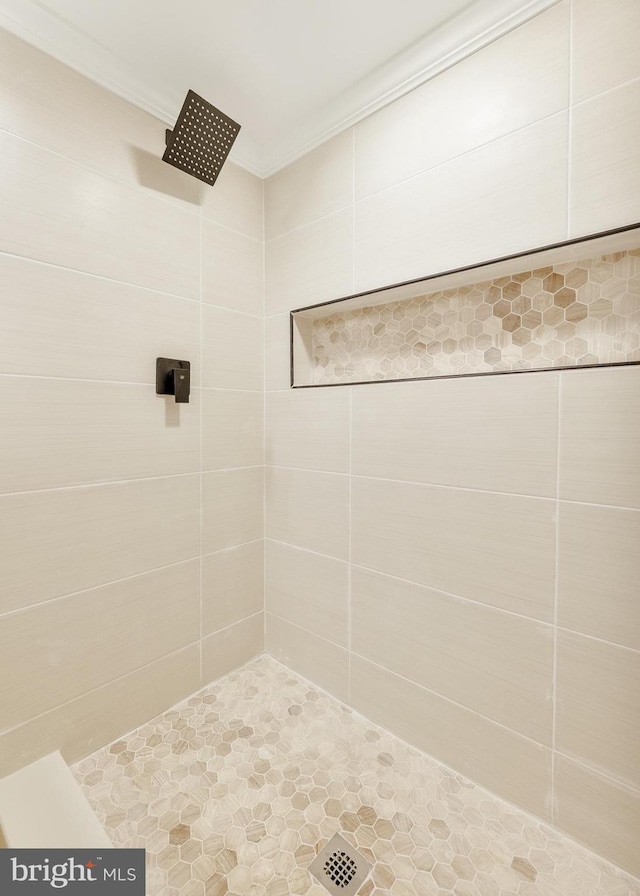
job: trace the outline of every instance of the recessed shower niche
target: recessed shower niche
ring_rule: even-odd
[[[554,245],[291,311],[291,385],[295,388],[446,377],[517,373],[564,368],[640,364],[640,225],[634,225]]]

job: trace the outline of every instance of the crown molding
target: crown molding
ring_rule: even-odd
[[[323,107],[289,129],[284,137],[261,148],[245,140],[242,150],[233,150],[229,159],[262,179],[270,176],[337,134],[354,125],[545,10],[557,4],[558,0],[480,0],[350,87]],[[0,25],[108,90],[171,126],[183,99],[170,97],[144,80],[121,58],[34,0],[1,0]]]

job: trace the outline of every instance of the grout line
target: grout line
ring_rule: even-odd
[[[446,702],[464,710],[529,742],[550,752],[550,746],[540,742],[529,736],[489,717],[436,691],[409,678],[404,675],[386,667],[368,657],[362,655],[355,651],[351,651],[354,657],[380,669],[423,691],[433,695]],[[284,617],[277,613],[271,614],[290,625],[339,649],[345,650],[345,647]]]
[[[57,382],[75,382],[96,385],[130,386],[155,388],[155,381],[134,381],[101,379],[88,377],[78,377],[43,374],[4,372],[0,370],[0,377],[21,379],[50,380]],[[200,385],[192,385],[191,393],[210,393],[214,392],[229,393],[237,393],[262,395],[262,390],[212,387]]]
[[[203,408],[204,402],[200,400],[199,439],[199,464],[200,468],[199,479],[199,680],[202,684],[203,676],[203,534],[204,518],[203,495],[203,468],[204,464],[203,443],[203,427],[204,419]],[[203,380],[204,340],[203,325],[202,273],[203,241],[202,213],[200,208],[199,225],[199,358],[199,382]]]
[[[553,619],[547,620],[522,614],[515,611],[489,604],[470,597],[463,596],[413,580],[408,579],[371,567],[364,566],[352,561],[350,565],[352,569],[373,573],[379,577],[399,582],[428,591],[433,591],[440,595],[455,601],[464,602],[491,612],[501,613],[511,616],[549,631],[552,638],[554,625]],[[594,636],[584,632],[558,625],[558,631],[570,634],[636,654],[640,653],[640,647],[636,648]],[[299,546],[279,539],[267,538],[267,540],[299,552],[321,557],[339,564],[347,564],[347,560]]]
[[[211,224],[255,242],[260,242],[257,238],[231,227],[203,214],[201,202],[202,194],[199,189],[197,202],[179,198],[171,199],[165,197],[161,192],[149,189],[138,182],[127,180],[100,168],[94,167],[79,159],[65,154],[47,144],[39,143],[21,134],[0,126],[0,132],[30,145],[38,149],[79,167],[94,174],[98,177],[114,182],[133,191],[135,195],[147,197],[152,201],[156,200],[171,208],[199,218],[201,223],[203,219]]]
[[[0,250],[0,257],[10,258],[79,275],[89,277],[109,283],[115,283],[136,290],[141,290],[152,293],[171,299],[188,302],[195,304],[202,304],[206,307],[260,320],[262,319],[260,315],[223,305],[214,304],[207,301],[201,303],[199,297],[193,298],[135,282],[113,278],[87,270],[74,268],[25,255],[21,255],[17,253]]]
[[[349,419],[348,423],[349,429],[348,449],[349,459],[348,502],[348,555],[347,578],[347,633],[348,667],[347,688],[348,702],[351,703],[351,662],[352,640],[352,621],[351,617],[352,611],[352,478],[351,474],[352,456],[352,418],[353,390],[349,390]]]
[[[267,541],[266,536],[267,528],[267,492],[266,469],[267,434],[267,410],[266,406],[267,388],[267,341],[266,308],[266,181],[262,178],[262,289],[263,337],[262,341],[263,351],[263,389],[262,393],[263,409],[263,437],[262,444],[263,480],[262,498],[263,504],[263,629],[263,649],[266,649],[267,631]]]
[[[573,127],[573,66],[574,62],[573,43],[573,8],[574,0],[570,0],[569,4],[568,63],[568,110],[567,133],[567,211],[566,236],[568,240],[570,236],[571,228],[572,175]]]
[[[622,88],[625,88],[635,84],[640,84],[640,76],[634,76],[602,91],[591,95],[583,100],[578,101],[573,104],[574,109],[587,105],[592,102],[600,99]],[[572,74],[570,70],[570,84],[573,86]],[[573,47],[571,44],[571,51],[573,51]]]
[[[561,411],[562,378],[561,374],[558,378],[557,405],[556,458],[556,495],[554,521],[554,580],[553,603],[553,645],[552,668],[552,692],[551,696],[552,708],[551,757],[551,773],[550,790],[551,804],[550,809],[552,822],[555,822],[556,813],[555,796],[555,762],[557,715],[557,659],[558,625],[559,575],[559,548],[560,480],[561,445]]]
[[[199,298],[191,298],[175,293],[168,292],[156,287],[152,287],[124,280],[120,280],[86,270],[73,268],[60,264],[4,250],[0,250],[0,257],[11,258],[37,265],[64,271],[71,273],[89,277],[109,283],[114,283],[128,287],[132,289],[158,294],[165,297],[198,304]]]
[[[72,698],[54,706],[10,728],[0,731],[0,737],[25,727],[36,721],[81,699],[102,690],[152,666],[162,663],[170,658],[197,646],[198,642],[194,641],[162,655],[155,659],[106,682],[79,694]],[[127,735],[123,735],[116,738],[119,740]],[[142,726],[138,725],[131,732]],[[162,710],[163,713],[170,710]]]
[[[37,602],[0,613],[0,619],[29,611],[77,596],[124,583],[139,578],[150,575],[194,562],[198,560],[198,554],[169,564],[143,570],[130,575],[102,582],[59,595],[54,596]]]
[[[525,494],[517,492],[499,491],[439,483],[414,480],[394,479],[354,473],[350,475],[355,479],[376,482],[387,482],[396,484],[435,489],[468,492],[476,494],[483,494],[554,503],[557,499],[553,491],[548,495]],[[351,473],[331,470],[323,470],[304,467],[296,467],[279,464],[269,464],[265,466],[276,469],[339,477],[347,477]],[[588,502],[571,499],[560,499],[561,504],[574,505],[634,512],[640,512],[640,507]]]
[[[188,472],[124,479],[91,481],[79,484],[46,487],[12,492],[6,492],[0,493],[0,501],[5,498],[27,495],[39,495],[44,493],[61,492],[68,492],[93,488],[101,488],[113,486],[130,485],[134,483],[139,483],[157,481],[163,481],[180,478],[202,476],[203,474],[216,473],[237,472],[245,470],[263,469],[263,465],[258,464],[241,467],[234,467],[214,468],[201,471],[196,469]]]

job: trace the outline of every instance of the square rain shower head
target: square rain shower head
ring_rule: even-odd
[[[210,185],[214,184],[237,136],[241,126],[194,92],[189,90],[173,131],[167,130],[167,145],[162,160],[188,173]]]

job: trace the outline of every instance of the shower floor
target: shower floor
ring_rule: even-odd
[[[147,849],[147,896],[327,896],[307,870],[317,853],[338,831],[373,865],[370,877],[358,890],[359,896],[588,896],[639,896],[639,883],[533,818],[517,810],[374,725],[265,655],[223,678],[136,731],[76,764],[72,770],[115,846]]]

